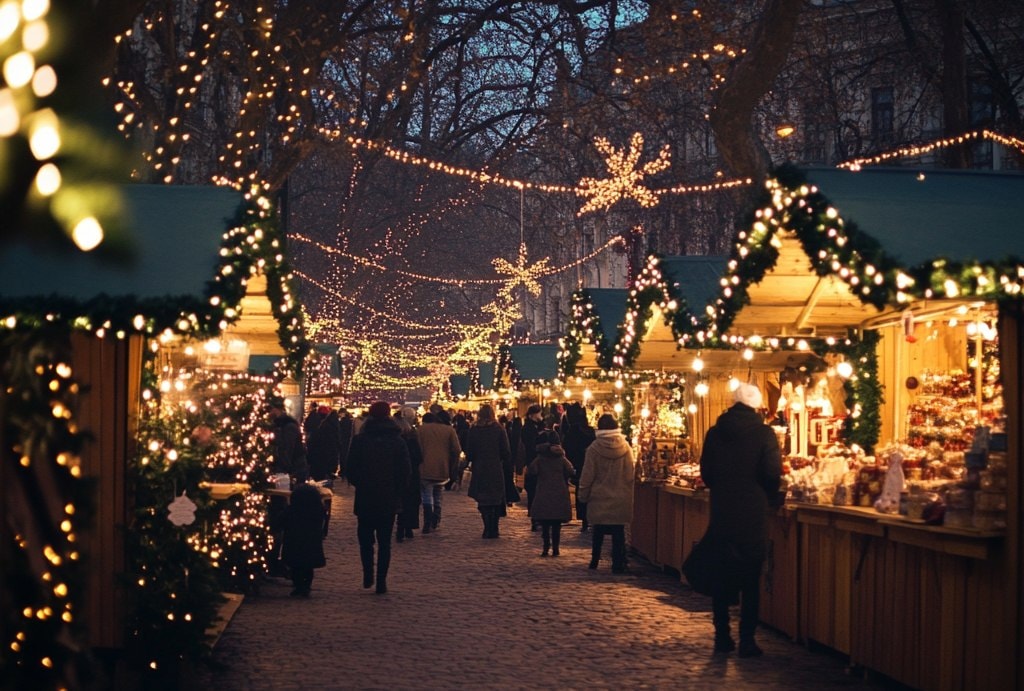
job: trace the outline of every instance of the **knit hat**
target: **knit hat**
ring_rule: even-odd
[[[762,394],[759,388],[751,384],[741,383],[734,392],[734,399],[737,403],[741,403],[755,410],[761,408],[763,400]]]
[[[368,416],[376,418],[388,418],[390,415],[390,407],[388,403],[383,401],[377,401],[370,405],[368,412]]]
[[[322,405],[317,408],[317,413],[325,415],[328,415],[331,411],[330,407],[325,405]]]

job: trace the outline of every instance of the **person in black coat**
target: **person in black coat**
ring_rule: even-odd
[[[705,436],[700,463],[702,480],[710,491],[710,520],[707,534],[721,555],[722,571],[711,596],[715,635],[714,652],[723,653],[736,649],[729,629],[729,606],[741,596],[739,656],[751,657],[763,654],[754,639],[759,609],[760,571],[767,552],[766,524],[769,508],[778,506],[781,477],[781,454],[774,432],[765,423],[761,414],[762,394],[756,386],[742,383],[734,393],[735,404],[721,415]]]
[[[536,458],[539,433],[544,431],[545,427],[542,415],[542,408],[535,404],[529,407],[522,425],[521,438],[524,449],[524,454],[527,464]],[[524,485],[527,495],[528,510],[532,505],[536,488],[537,476],[526,474],[524,478]],[[536,532],[539,524],[535,521],[531,521],[531,530]]]
[[[324,504],[317,486],[309,484],[300,484],[292,491],[289,504],[285,510],[283,520],[283,560],[289,567],[293,584],[292,596],[309,597],[315,569],[324,567],[326,563],[323,547]]]
[[[305,423],[307,439],[307,457],[309,465],[310,477],[318,482],[334,477],[338,470],[340,458],[342,438],[340,421],[337,412],[326,406],[320,406],[314,415],[310,416]]]
[[[339,414],[339,435],[340,439],[339,460],[338,477],[345,477],[347,465],[347,460],[352,439],[354,435],[354,419],[349,411],[342,409]]]
[[[419,515],[421,503],[420,470],[422,463],[422,455],[419,444],[416,429],[418,423],[416,409],[406,406],[401,409],[396,419],[408,448],[410,460],[410,474],[409,479],[402,494],[402,507],[397,517],[397,525],[395,533],[396,541],[400,543],[406,539],[414,536],[412,530],[420,528]]]
[[[396,515],[401,507],[402,495],[409,478],[410,468],[408,448],[398,425],[390,416],[390,407],[386,402],[378,401],[370,406],[366,420],[353,440],[349,455],[348,480],[355,488],[354,512],[357,517],[357,530],[363,573],[363,588],[374,586],[374,543],[377,548],[376,593],[387,593],[386,579],[391,557],[391,537]]]
[[[565,412],[565,422],[562,429],[562,446],[566,456],[572,464],[575,472],[572,482],[574,486],[578,488],[580,475],[583,467],[587,449],[595,439],[595,430],[590,426],[585,407],[575,402],[568,405]],[[589,527],[586,514],[586,504],[576,499],[576,516],[582,521],[581,532],[586,532]]]

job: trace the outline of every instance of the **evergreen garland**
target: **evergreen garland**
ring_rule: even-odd
[[[215,622],[219,606],[224,600],[214,560],[205,548],[204,527],[216,520],[216,508],[201,485],[206,476],[202,453],[188,441],[192,429],[184,416],[160,415],[160,401],[152,399],[146,403],[138,434],[138,455],[129,463],[128,488],[134,503],[133,519],[126,533],[128,559],[129,613],[126,646],[129,660],[147,685],[165,686],[176,678],[183,665],[202,658],[209,653],[210,643],[205,631]],[[168,507],[183,494],[197,505],[194,522],[177,526],[169,520]]]
[[[81,478],[78,455],[85,441],[72,416],[78,387],[70,367],[70,346],[65,330],[51,326],[42,328],[0,331],[0,491],[6,511],[0,528],[0,687],[15,689],[51,689],[77,687],[91,675],[79,614],[87,562],[75,543],[80,529],[89,524],[93,513],[91,483]]]
[[[276,209],[263,197],[251,195],[249,201],[241,206],[232,228],[224,233],[216,273],[208,282],[203,296],[181,295],[141,299],[131,295],[113,297],[102,295],[83,300],[56,295],[6,299],[1,324],[22,324],[35,327],[62,322],[66,328],[88,330],[98,336],[124,338],[127,334],[142,333],[151,336],[167,331],[201,339],[216,336],[240,317],[241,300],[245,295],[248,278],[256,272],[263,272],[267,278],[267,294],[278,322],[278,339],[285,352],[289,370],[298,378],[311,347],[306,336],[301,305],[294,298],[294,278],[286,259],[285,236],[279,229]]]

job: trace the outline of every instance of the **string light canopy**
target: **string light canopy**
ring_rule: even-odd
[[[610,201],[609,208],[627,192],[632,191],[648,200],[653,196],[653,202],[649,206],[656,205],[658,197],[665,195],[683,195],[712,193],[750,185],[753,181],[749,178],[692,183],[652,189],[642,188],[643,192],[637,191],[637,181],[631,184],[627,178],[631,175],[652,175],[668,168],[670,155],[668,145],[663,146],[656,159],[649,162],[644,166],[662,166],[655,170],[635,170],[643,144],[643,137],[638,132],[632,136],[630,149],[618,155],[631,156],[635,146],[636,160],[632,161],[632,173],[616,160],[616,170],[608,170],[618,177],[608,180],[597,180],[585,178],[575,185],[535,182],[503,176],[499,173],[449,164],[395,148],[388,144],[346,134],[337,129],[322,129],[321,134],[329,140],[342,141],[352,148],[378,151],[400,163],[423,167],[450,175],[467,178],[481,184],[558,194],[573,194],[580,197],[592,197],[587,203],[594,203],[595,194]],[[608,188],[613,186],[613,181],[624,187],[615,195]],[[601,151],[599,142],[608,140],[599,137],[594,143]],[[641,139],[637,144],[633,143],[638,135]],[[614,148],[608,143],[608,149],[614,153]],[[611,159],[612,154],[601,150]],[[603,208],[595,205],[594,209]]]
[[[509,274],[511,278],[458,278],[429,275],[386,266],[374,260],[352,254],[338,248],[329,246],[298,233],[288,238],[311,245],[326,253],[344,258],[360,266],[399,275],[417,281],[455,286],[460,288],[476,285],[507,285],[516,278],[515,274],[519,269],[502,259],[501,269],[495,266],[499,273]],[[529,267],[524,267],[533,279],[558,274],[570,270],[588,262],[609,249],[625,243],[622,236],[616,235],[595,250],[572,262],[558,266],[550,266],[548,257]]]

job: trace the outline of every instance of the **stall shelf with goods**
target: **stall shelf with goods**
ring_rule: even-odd
[[[752,225],[740,231],[715,295],[706,305],[635,327],[637,355],[623,361],[636,368],[662,324],[661,348],[682,347],[665,364],[665,375],[676,372],[697,409],[688,431],[692,456],[698,457],[703,432],[729,404],[727,372],[737,365],[710,366],[714,358],[749,356],[749,368],[739,375],[760,385],[786,460],[788,507],[774,519],[762,619],[799,639],[822,643],[849,655],[851,661],[918,688],[1014,688],[1021,683],[1021,567],[1020,304],[1024,176],[878,169],[861,171],[782,171],[769,183]],[[678,500],[662,501],[660,495],[685,489],[665,481],[639,490],[634,548],[673,568],[680,555],[672,542],[682,533],[686,555],[688,504],[705,500],[698,488]],[[806,358],[803,362],[758,364],[788,351]],[[641,528],[656,531],[653,540],[640,535]],[[708,383],[704,396],[696,396],[699,382]],[[684,514],[682,518],[658,515],[661,510]],[[952,516],[943,525],[941,506]]]

